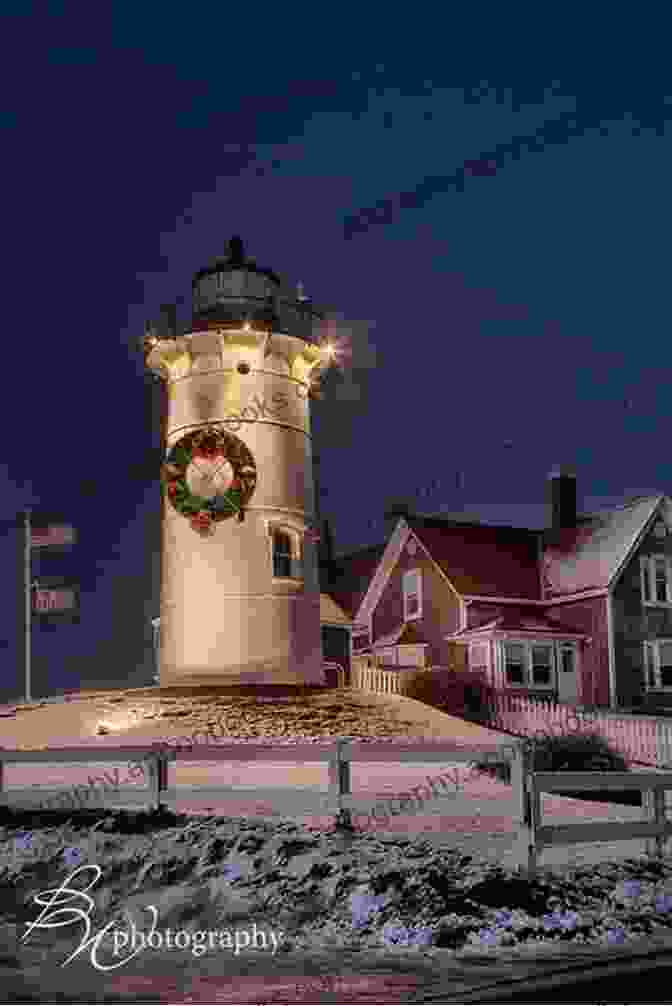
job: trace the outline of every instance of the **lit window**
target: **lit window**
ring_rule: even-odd
[[[672,580],[670,560],[667,556],[646,556],[641,558],[641,589],[643,602],[649,604],[672,604]]]
[[[404,621],[421,617],[422,613],[421,576],[419,571],[415,570],[404,573],[402,582],[404,614]]]
[[[290,578],[299,579],[303,577],[303,565],[299,550],[298,537],[283,529],[274,529],[273,534],[273,576],[280,578]]]
[[[647,688],[672,689],[672,640],[657,640],[644,642],[645,658],[645,683]]]

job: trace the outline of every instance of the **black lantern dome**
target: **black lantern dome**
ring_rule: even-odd
[[[228,254],[196,272],[192,282],[193,310],[192,327],[202,329],[237,327],[249,321],[253,326],[300,337],[309,342],[318,341],[313,335],[313,325],[323,317],[300,292],[296,293],[284,285],[275,271],[258,267],[253,259],[246,258],[242,238],[235,234],[228,243]]]

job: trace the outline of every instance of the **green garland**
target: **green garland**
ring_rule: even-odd
[[[244,518],[244,510],[256,487],[256,467],[252,454],[243,442],[232,434],[214,427],[205,427],[187,434],[174,444],[168,454],[162,470],[162,490],[176,511],[189,519],[192,527],[200,534],[207,535],[214,533],[216,524],[236,514],[241,522]],[[200,457],[209,460],[220,456],[225,458],[233,468],[234,478],[228,490],[209,499],[193,494],[189,488],[186,477],[187,470],[193,459]]]

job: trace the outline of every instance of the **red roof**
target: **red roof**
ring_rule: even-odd
[[[605,512],[579,516],[576,527],[549,534],[545,531],[484,524],[474,521],[461,521],[453,518],[405,516],[407,524],[459,594],[539,601],[607,587],[623,564],[638,537],[663,501],[670,502],[663,495],[637,498]],[[336,575],[329,585],[322,586],[351,617],[355,616],[381,561],[385,548],[384,544],[360,550],[335,561]]]
[[[460,524],[452,521],[434,520],[419,520],[409,517],[407,522],[459,594],[508,597],[541,600],[540,571],[538,560],[539,531],[478,524]]]

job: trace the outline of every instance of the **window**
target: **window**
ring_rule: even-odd
[[[666,556],[641,556],[641,579],[642,601],[646,604],[672,604],[672,579],[671,560]]]
[[[551,679],[552,671],[552,647],[547,645],[531,646],[532,658],[532,685],[550,686],[552,683]]]
[[[645,656],[645,684],[647,688],[672,689],[672,640],[657,640],[644,642]]]
[[[523,644],[510,643],[505,645],[505,671],[506,683],[510,685],[524,685],[526,665],[525,656],[525,648]]]
[[[417,570],[404,573],[402,581],[404,616],[404,621],[421,617],[422,611],[421,580],[421,573]]]
[[[299,579],[303,578],[303,565],[300,552],[299,538],[297,534],[288,530],[275,528],[272,533],[273,563],[273,577]]]
[[[554,672],[554,644],[550,643],[507,642],[503,644],[505,682],[507,686],[534,688],[546,688],[551,689],[555,687]],[[573,660],[573,649],[571,652]]]

